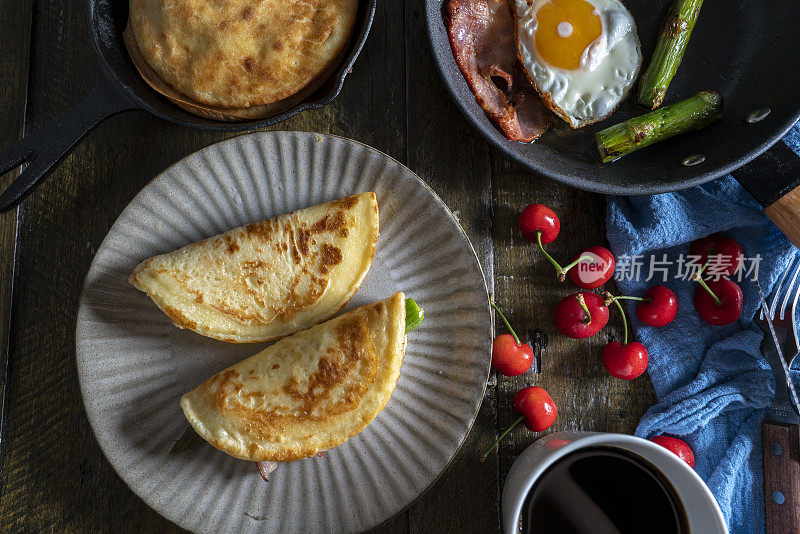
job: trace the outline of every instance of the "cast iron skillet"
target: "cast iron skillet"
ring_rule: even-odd
[[[571,130],[563,121],[556,119],[557,127],[532,144],[509,141],[495,128],[476,101],[454,60],[443,18],[443,6],[447,0],[428,0],[426,4],[427,27],[437,66],[450,93],[469,121],[494,145],[505,154],[525,166],[560,182],[586,190],[609,194],[636,195],[669,192],[701,184],[733,171],[749,162],[774,145],[765,155],[734,174],[766,208],[786,196],[800,182],[800,160],[782,143],[775,144],[800,117],[800,69],[796,69],[796,58],[800,51],[800,34],[796,21],[800,19],[800,4],[795,0],[706,0],[691,38],[686,55],[667,93],[665,105],[681,100],[701,90],[718,90],[725,98],[725,118],[705,130],[686,134],[631,154],[613,163],[600,165],[593,142],[593,133],[648,110],[635,103],[635,95],[628,98],[609,119],[581,130]],[[648,62],[672,0],[622,0],[635,19],[642,46],[644,69]],[[746,116],[769,107],[770,114],[760,122],[748,123]],[[705,156],[703,163],[692,166],[683,165],[685,157],[697,154]],[[800,231],[796,239],[767,209],[768,213],[797,245],[800,240]]]
[[[233,132],[254,129],[279,123],[304,110],[327,105],[339,94],[346,76],[364,45],[374,17],[377,0],[360,0],[352,38],[344,57],[331,77],[307,99],[288,111],[268,118],[234,123],[216,121],[190,114],[172,103],[149,87],[140,76],[130,59],[122,36],[128,17],[128,2],[124,0],[87,0],[87,13],[89,34],[97,54],[100,70],[98,82],[86,99],[49,124],[25,137],[0,154],[0,174],[4,174],[22,164],[27,163],[25,170],[0,196],[0,212],[7,211],[21,202],[68,153],[81,140],[100,122],[120,112],[141,109],[177,124],[208,130]]]

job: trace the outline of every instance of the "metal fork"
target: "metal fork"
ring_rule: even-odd
[[[798,339],[795,317],[795,312],[800,292],[800,259],[796,256],[776,286],[771,304],[767,305],[760,287],[756,281],[762,304],[762,313],[758,315],[756,321],[765,333],[762,352],[772,369],[775,377],[775,395],[772,404],[767,411],[762,430],[766,527],[767,534],[782,534],[786,532],[800,532],[800,433],[798,413],[798,398],[790,377],[789,368],[798,351]]]
[[[787,378],[787,388],[794,411],[800,413],[800,401],[789,378],[789,369],[800,351],[800,343],[795,313],[800,295],[800,255],[796,254],[792,261],[775,287],[769,307],[770,318],[775,330],[775,334],[780,345],[781,365],[782,369],[774,369],[777,377],[784,374]],[[764,310],[763,306],[757,322],[766,332]],[[783,388],[776,383],[776,398]]]

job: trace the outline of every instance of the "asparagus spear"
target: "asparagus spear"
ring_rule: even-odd
[[[640,103],[653,109],[657,108],[662,102],[666,91],[679,66],[697,19],[703,0],[675,0],[658,40],[648,68],[640,80],[638,98]]]
[[[701,129],[720,118],[722,114],[723,99],[719,93],[712,91],[703,91],[683,101],[658,109],[595,133],[595,140],[598,151],[604,163],[613,161],[629,153],[657,142],[687,131]]]

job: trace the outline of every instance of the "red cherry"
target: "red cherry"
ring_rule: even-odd
[[[662,435],[658,435],[649,439],[653,442],[664,447],[678,456],[682,460],[686,462],[690,467],[695,468],[695,458],[692,450],[687,443],[680,439]]]
[[[674,292],[665,286],[657,285],[650,288],[644,295],[645,300],[638,305],[636,310],[636,314],[640,321],[645,324],[654,327],[661,327],[666,325],[674,320],[678,312],[678,301]]]
[[[493,342],[492,353],[492,364],[499,373],[508,376],[516,376],[525,372],[531,367],[533,360],[533,351],[530,345],[522,344],[511,325],[502,312],[490,298],[490,305],[495,310],[512,334],[503,334],[496,337]]]
[[[513,399],[513,409],[522,415],[513,422],[495,441],[492,445],[481,457],[480,461],[483,462],[505,436],[520,423],[524,420],[526,426],[530,431],[539,432],[547,429],[554,423],[557,416],[557,408],[551,397],[542,387],[532,386],[518,390]]]
[[[555,325],[562,334],[571,338],[578,339],[590,337],[596,334],[608,323],[609,311],[602,298],[594,292],[579,292],[564,298],[556,306],[554,316]]]
[[[518,344],[512,335],[508,334],[501,334],[494,339],[492,349],[492,366],[500,373],[506,376],[516,376],[525,372],[531,367],[533,360],[533,350],[531,346],[523,343]]]
[[[554,423],[557,416],[557,408],[551,397],[543,388],[536,386],[531,386],[519,390],[515,395],[513,401],[513,409],[524,416],[526,426],[530,431],[537,432],[543,431],[550,427]]]
[[[721,276],[732,276],[742,265],[744,260],[744,256],[742,248],[736,241],[729,237],[719,234],[714,234],[705,238],[694,241],[690,247],[690,253],[691,255],[700,257],[699,264],[704,265],[711,255],[707,269],[712,275]]]
[[[730,280],[725,278],[701,283],[694,293],[694,304],[701,318],[710,325],[721,326],[728,325],[738,320],[742,313],[743,305],[743,295],[739,286]],[[720,302],[715,301],[714,294]]]
[[[541,204],[529,204],[522,212],[519,218],[519,227],[527,239],[535,243],[537,242],[537,232],[542,231],[541,240],[544,245],[555,240],[559,233],[560,229],[560,221],[556,214],[549,208]]]
[[[600,246],[590,246],[572,259],[573,263],[582,256],[591,256],[593,261],[583,261],[578,263],[573,267],[569,269],[569,276],[573,283],[580,288],[590,290],[601,286],[613,276],[615,267],[615,260],[613,255],[610,250]]]
[[[626,380],[630,380],[638,377],[643,374],[647,367],[649,359],[646,348],[640,342],[633,342],[623,345],[616,341],[612,341],[607,344],[603,350],[602,355],[603,364],[607,371],[615,378]]]
[[[610,374],[618,379],[630,380],[640,376],[646,369],[649,361],[647,350],[641,343],[635,342],[628,343],[628,327],[626,315],[619,301],[620,298],[633,298],[631,297],[613,297],[609,292],[605,292],[603,296],[608,306],[612,301],[620,313],[623,324],[623,342],[609,342],[604,348],[602,355],[602,360],[605,367]]]

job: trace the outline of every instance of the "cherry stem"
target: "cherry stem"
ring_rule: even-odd
[[[587,261],[594,264],[594,260],[595,259],[590,256],[581,256],[581,257],[577,259],[568,265],[561,270],[565,273],[583,261]]]
[[[583,255],[578,258],[566,266],[562,268],[560,272],[559,271],[559,276],[564,277],[568,271],[574,267],[578,264],[584,261],[588,261],[590,263],[594,263],[594,257],[587,255]]]
[[[483,463],[491,452],[496,448],[501,440],[514,428],[521,422],[525,419],[524,415],[518,418],[498,437],[492,445],[480,458],[480,462]]]
[[[722,300],[718,297],[715,294],[710,288],[707,284],[702,278],[698,278],[696,281],[712,296],[717,306],[722,306],[723,304]]]
[[[615,296],[607,291],[602,294],[604,301],[605,306],[610,306],[613,301],[620,300],[631,300],[645,302],[647,303],[652,302],[652,298],[647,298],[631,296]]]
[[[632,300],[646,302],[652,302],[652,298],[647,298],[631,296],[612,296],[611,299],[614,300]]]
[[[562,272],[563,270],[560,264],[546,252],[541,241],[542,232],[543,231],[539,230],[536,232],[538,245],[541,251],[545,256],[548,261],[552,264],[558,273],[560,281],[563,281],[563,274]]]
[[[491,298],[490,300],[490,304],[493,309],[497,312],[511,333],[514,338],[517,345],[521,345],[521,341],[508,321],[502,312],[495,304]]]
[[[587,255],[583,255],[567,265],[563,267],[553,258],[545,250],[541,241],[542,231],[538,230],[536,234],[538,245],[541,251],[556,270],[559,281],[563,282],[566,278],[567,272],[578,264],[584,261],[594,262],[594,257]]]
[[[581,307],[584,311],[586,313],[586,317],[581,321],[586,325],[590,325],[592,321],[591,313],[586,303],[582,293],[577,293],[576,299]]]
[[[717,306],[722,306],[723,304],[722,300],[718,297],[715,294],[710,288],[702,277],[702,273],[704,272],[710,261],[710,258],[706,260],[706,261],[702,268],[693,276],[694,280],[700,284],[713,298]]]
[[[624,338],[623,345],[628,345],[628,329],[626,316],[624,311],[621,305],[616,298],[620,297],[616,297],[611,299],[616,305],[619,310],[622,317],[623,322],[623,326]]]

